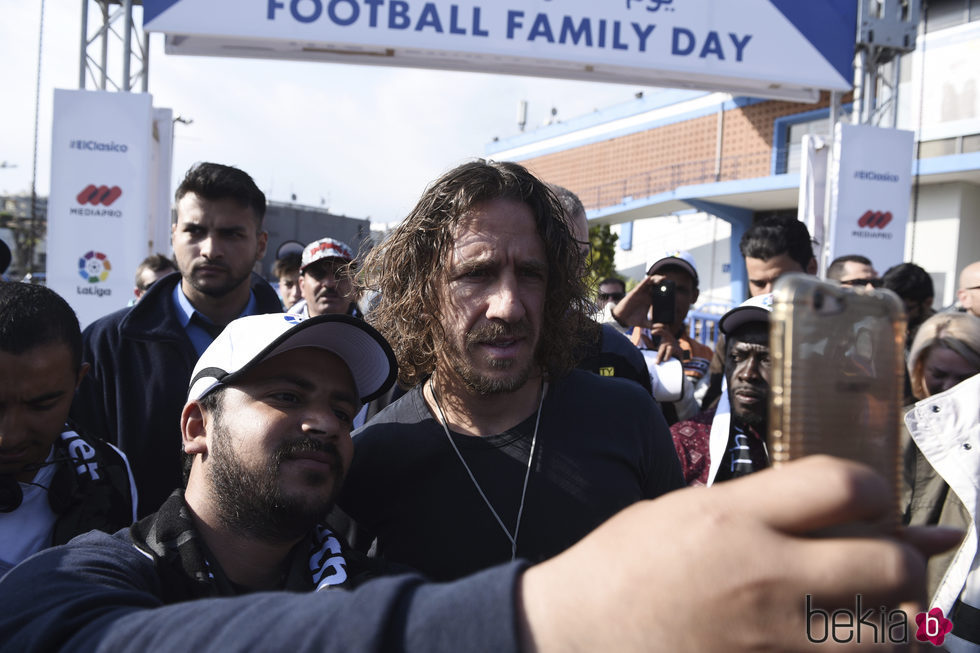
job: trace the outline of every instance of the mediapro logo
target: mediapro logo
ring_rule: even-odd
[[[76,197],[78,204],[84,205],[89,204],[96,206],[100,204],[107,207],[113,204],[122,195],[122,190],[117,186],[108,187],[104,185],[98,186],[89,183]]]
[[[873,229],[873,228],[882,229],[890,223],[893,217],[890,211],[885,212],[868,210],[857,221],[858,226],[862,228]]]

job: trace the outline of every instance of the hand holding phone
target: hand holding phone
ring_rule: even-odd
[[[676,285],[671,279],[663,279],[653,283],[651,289],[651,323],[660,323],[668,326],[673,324],[676,318],[676,305],[675,301],[676,291]]]

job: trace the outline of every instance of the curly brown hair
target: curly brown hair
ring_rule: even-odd
[[[574,367],[594,333],[587,288],[581,273],[584,264],[582,253],[571,234],[561,205],[551,190],[526,169],[517,163],[476,160],[452,169],[428,187],[418,203],[402,223],[367,255],[359,282],[362,289],[380,292],[380,301],[367,318],[390,342],[399,362],[399,381],[408,388],[418,384],[436,368],[438,345],[446,339],[441,321],[438,288],[446,282],[445,272],[454,241],[453,230],[473,208],[484,202],[502,199],[522,202],[531,209],[538,233],[545,244],[548,268],[547,290],[536,360],[549,376],[561,376]]]

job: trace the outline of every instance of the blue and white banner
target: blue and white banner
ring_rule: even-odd
[[[914,132],[904,130],[837,123],[831,165],[828,177],[832,182],[830,214],[831,218],[828,261],[843,255],[860,254],[869,258],[879,273],[904,261],[906,230],[909,215],[914,141]]]
[[[47,285],[64,297],[76,312],[83,328],[95,319],[126,306],[133,295],[135,269],[147,252],[147,215],[150,173],[149,169],[152,126],[152,97],[146,94],[55,89],[52,141],[51,184],[48,207]]]
[[[850,0],[525,0],[144,0],[144,30],[165,33],[167,53],[323,61],[503,73],[683,88],[713,89],[754,96],[816,101],[820,89],[850,90],[858,4]]]

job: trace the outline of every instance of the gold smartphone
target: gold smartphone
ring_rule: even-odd
[[[774,286],[773,311],[770,326],[770,345],[772,364],[769,421],[770,456],[774,465],[807,455],[821,453],[851,459],[869,465],[885,477],[899,496],[901,476],[900,429],[904,355],[905,318],[903,305],[897,295],[887,290],[850,289],[801,274],[782,277]]]

